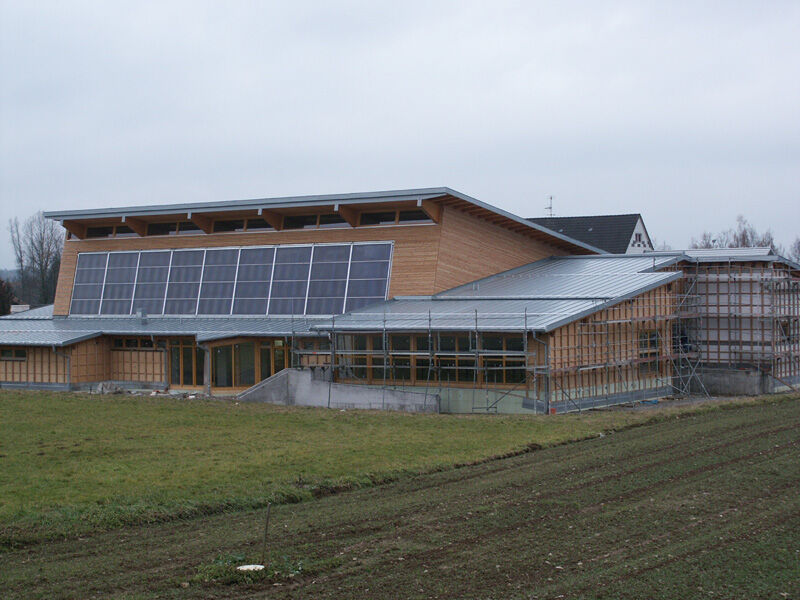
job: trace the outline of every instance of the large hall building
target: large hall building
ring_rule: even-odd
[[[610,254],[595,245],[484,203],[447,187],[384,192],[52,212],[45,217],[61,222],[67,233],[54,305],[0,318],[0,388],[93,389],[102,382],[133,389],[163,389],[286,403],[462,412],[554,413],[689,393],[761,393],[793,388],[800,382],[800,266],[763,248]]]

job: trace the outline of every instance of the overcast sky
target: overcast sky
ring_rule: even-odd
[[[742,213],[760,229],[771,228],[785,246],[800,233],[800,2],[418,2],[317,2],[215,1],[101,2],[0,0],[0,268],[14,263],[5,227],[9,218],[47,210],[362,191],[446,185],[525,217],[542,215],[550,194],[557,215],[641,212],[653,238],[683,248],[704,230],[727,229]]]

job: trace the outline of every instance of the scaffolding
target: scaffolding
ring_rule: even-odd
[[[698,356],[699,367],[704,370],[715,369],[760,372],[771,380],[773,389],[781,386],[795,390],[800,379],[800,272],[780,262],[729,262],[723,263],[699,263],[683,265],[684,282],[694,290],[693,303],[686,311],[687,334]]]
[[[386,389],[414,389],[448,404],[451,412],[495,413],[509,409],[539,413],[569,412],[638,401],[708,394],[702,375],[704,368],[719,366],[756,369],[791,389],[800,379],[800,281],[797,272],[774,263],[743,264],[731,262],[724,264],[680,264],[684,277],[546,332],[531,327],[531,313],[458,312],[396,313],[360,311],[347,316],[345,328],[337,325],[335,317],[329,329],[330,344],[304,350],[292,343],[298,357],[292,364],[308,364],[309,355],[324,355],[331,381],[357,383]]]

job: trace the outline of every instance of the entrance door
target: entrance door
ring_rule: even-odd
[[[260,377],[262,381],[287,367],[287,349],[284,340],[278,339],[262,342],[260,346]]]

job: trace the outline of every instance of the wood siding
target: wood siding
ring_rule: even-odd
[[[433,292],[441,226],[437,224],[379,227],[363,227],[348,229],[277,231],[253,233],[232,233],[184,236],[157,236],[141,238],[70,240],[65,242],[54,305],[54,315],[68,315],[78,253],[82,252],[169,249],[197,247],[201,248],[285,244],[385,241],[394,241],[394,251],[389,296],[419,294],[429,294]]]
[[[139,238],[69,240],[65,243],[54,306],[54,315],[68,315],[78,252],[120,251],[285,244],[390,241],[395,242],[388,296],[430,294],[553,255],[563,255],[565,251],[488,222],[451,206],[443,208],[441,224],[410,225],[322,230],[302,230],[181,236],[158,236]]]
[[[26,347],[26,358],[21,360],[0,360],[0,382],[7,383],[24,383],[28,382],[39,383],[68,384],[68,360],[66,356],[67,350],[55,352],[50,347]]]
[[[500,272],[539,260],[550,256],[567,254],[564,250],[532,239],[522,234],[513,232],[498,225],[485,222],[453,207],[447,206],[443,210],[439,250],[434,287],[434,292],[438,292]]]
[[[109,380],[111,372],[110,343],[109,338],[101,337],[74,344],[71,348],[71,384],[105,381]]]
[[[564,398],[575,400],[591,396],[662,387],[669,384],[672,373],[672,325],[677,316],[676,286],[668,284],[559,328],[549,334],[552,393],[557,396],[563,392]],[[651,350],[642,346],[641,335],[657,334],[657,346]]]
[[[135,382],[161,383],[166,381],[165,368],[165,352],[157,349],[115,349],[110,351],[110,379],[114,381]]]

